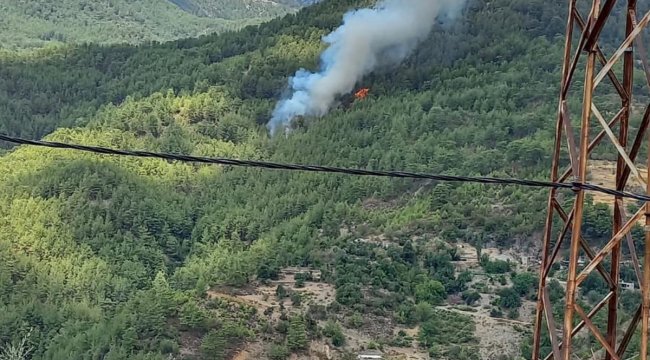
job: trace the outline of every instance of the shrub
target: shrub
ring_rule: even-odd
[[[511,265],[509,262],[501,260],[493,260],[495,261],[490,260],[487,254],[483,254],[480,259],[480,264],[487,273],[492,274],[505,274],[511,271]]]
[[[481,299],[481,294],[474,290],[468,290],[462,293],[462,298],[465,302],[467,305],[471,305],[475,303],[477,301]]]
[[[497,308],[493,308],[492,310],[491,308],[490,315],[492,317],[499,318],[503,317],[503,314],[501,310]]]
[[[285,320],[278,322],[278,324],[276,326],[276,330],[278,333],[285,334],[287,333],[289,326],[289,322]]]
[[[509,319],[518,319],[519,317],[519,313],[516,309],[513,309],[509,310],[507,315]]]
[[[345,345],[346,340],[344,335],[340,329],[339,330],[339,331],[334,334],[331,338],[332,340],[332,344],[337,347],[340,347]]]
[[[437,305],[442,304],[446,296],[446,291],[444,286],[439,281],[433,280],[428,280],[424,282],[417,285],[415,289],[415,294],[417,302],[427,302],[433,305]]]
[[[287,297],[287,291],[282,285],[278,285],[276,289],[276,295],[279,300],[283,299]]]
[[[521,296],[530,296],[534,294],[536,290],[538,281],[537,276],[529,272],[518,274],[512,277],[514,290]]]
[[[295,285],[296,288],[303,288],[305,284],[305,282],[304,278],[296,278]]]
[[[363,317],[358,313],[355,313],[348,319],[347,324],[350,328],[354,328],[356,329],[361,327],[364,323]]]
[[[279,270],[277,266],[266,264],[262,264],[258,269],[257,274],[257,278],[260,280],[277,280],[279,277]]]
[[[323,329],[323,334],[331,339],[334,346],[339,347],[345,345],[345,337],[339,324],[332,321],[328,321]]]
[[[300,294],[296,292],[292,292],[290,297],[293,305],[296,306],[300,306],[301,304],[302,299]]]
[[[420,322],[425,322],[429,320],[433,317],[434,313],[434,309],[433,308],[429,303],[423,302],[422,303],[418,303],[415,307],[415,318]]]
[[[188,328],[200,328],[204,327],[207,319],[207,315],[204,310],[199,307],[196,303],[192,301],[187,301],[181,308],[179,312],[180,322],[181,325]]]
[[[280,344],[274,344],[270,347],[269,352],[269,358],[273,360],[282,360],[286,359],[289,355],[290,353],[286,345]]]
[[[500,298],[498,300],[498,305],[503,308],[508,309],[515,309],[520,307],[522,303],[518,293],[512,288],[507,288],[499,291]]]
[[[346,284],[336,289],[336,299],[338,303],[345,305],[353,305],[361,302],[363,296],[361,292],[359,285],[353,284]]]
[[[159,345],[159,349],[162,354],[177,354],[179,350],[179,345],[175,341],[168,339],[164,339],[160,341]]]

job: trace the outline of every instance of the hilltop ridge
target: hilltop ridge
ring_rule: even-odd
[[[102,44],[125,43],[136,44],[152,41],[166,41],[209,34],[222,31],[239,29],[247,25],[258,24],[264,21],[294,12],[304,4],[292,1],[281,2],[250,0],[153,0],[131,1],[121,0],[109,1],[65,0],[53,2],[41,0],[6,1],[0,6],[3,16],[0,22],[0,49],[27,49],[53,44],[98,43]]]

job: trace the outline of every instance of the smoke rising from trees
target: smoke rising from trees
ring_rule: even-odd
[[[379,66],[399,64],[412,52],[419,43],[427,37],[439,16],[456,14],[463,4],[463,0],[386,0],[378,3],[375,7],[351,11],[345,14],[342,25],[322,40],[330,46],[321,54],[321,68],[319,72],[313,73],[302,68],[289,80],[290,96],[282,100],[277,104],[268,126],[272,134],[297,116],[323,116],[328,112],[338,96],[351,92],[359,81]]]

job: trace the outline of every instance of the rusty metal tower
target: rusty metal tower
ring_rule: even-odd
[[[571,208],[564,208],[559,199],[557,190],[551,190],[549,197],[543,244],[532,359],[572,360],[572,340],[580,333],[591,334],[601,346],[600,350],[605,360],[622,359],[635,332],[641,332],[640,360],[648,360],[648,346],[650,307],[650,203],[646,203],[635,214],[627,215],[622,198],[613,198],[612,236],[605,245],[596,250],[582,230],[585,192],[577,189]],[[617,158],[616,171],[616,188],[623,191],[628,185],[641,185],[650,195],[650,183],[641,174],[635,162],[646,139],[650,116],[650,104],[642,104],[632,100],[635,70],[644,76],[650,90],[650,69],[641,34],[650,21],[650,12],[637,15],[637,0],[582,0],[569,0],[564,57],[551,177],[553,181],[587,182],[588,164],[593,150],[609,142],[607,149],[615,149]],[[642,303],[631,321],[619,325],[618,313],[620,265],[624,246],[632,261],[642,293]],[[569,263],[562,319],[553,316],[553,304],[548,291],[549,273],[565,241],[569,241]],[[579,304],[577,295],[584,280],[593,272],[599,273],[609,287],[607,295],[591,309],[586,309]],[[611,55],[606,55],[601,37],[617,25],[612,14],[622,9],[624,13],[625,39],[619,44],[609,43]],[[598,86],[611,86],[620,98],[620,105],[612,118],[605,118],[603,107],[598,102]],[[645,231],[645,243],[642,270],[629,232],[638,221],[646,224]],[[582,103],[581,123],[572,125],[569,112],[570,104]],[[606,307],[607,311],[606,328],[599,329],[591,319]],[[631,125],[632,111],[638,109],[640,104],[644,106],[640,123]],[[542,341],[547,336],[552,347],[549,353],[540,353]],[[584,68],[584,87],[573,83],[582,68]],[[559,232],[554,230],[554,222],[559,222]],[[582,256],[587,260],[583,267],[579,261]],[[604,260],[610,260],[611,265],[607,266]],[[562,163],[568,164],[564,170]],[[650,154],[647,161],[650,166]]]

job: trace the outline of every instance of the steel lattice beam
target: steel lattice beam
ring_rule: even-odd
[[[631,216],[627,216],[622,198],[612,198],[613,210],[611,221],[613,233],[608,243],[596,250],[583,233],[583,218],[585,202],[585,191],[576,189],[572,209],[564,209],[557,200],[558,190],[551,190],[548,199],[541,261],[536,318],[533,342],[533,359],[572,360],[572,340],[580,332],[587,332],[601,344],[601,354],[605,360],[621,360],[635,331],[641,326],[641,341],[640,360],[649,360],[647,351],[650,319],[650,202]],[[569,0],[563,66],[556,125],[556,135],[551,172],[551,181],[565,181],[571,176],[575,182],[586,182],[590,155],[601,144],[607,142],[616,150],[616,189],[622,190],[632,183],[643,186],[650,195],[650,181],[643,177],[636,164],[643,142],[648,141],[647,165],[650,169],[650,140],[646,139],[650,120],[650,104],[645,105],[645,112],[636,131],[630,125],[633,108],[633,83],[635,70],[642,68],[650,91],[650,67],[642,37],[643,31],[650,26],[650,11],[637,19],[637,0],[587,0],[591,6],[588,16],[584,17],[579,10],[578,0]],[[620,270],[623,244],[627,245],[642,292],[642,304],[623,332],[618,327],[618,311]],[[547,287],[551,266],[556,262],[562,243],[570,241],[569,266],[563,316],[560,322],[552,316],[553,304],[549,296]],[[595,270],[609,286],[609,293],[587,313],[578,303],[578,295],[581,284]],[[625,39],[615,47],[616,51],[608,58],[601,45],[601,35],[609,30],[610,17],[621,7],[625,16]],[[595,95],[596,88],[608,79],[620,98],[621,105],[612,119],[607,121],[601,111]],[[631,235],[632,226],[645,219],[645,244],[643,270],[637,255]],[[572,100],[583,103],[579,127],[571,123],[567,104]],[[586,65],[582,96],[571,86],[581,63]],[[600,310],[607,308],[607,329],[599,329],[591,320]],[[542,335],[545,322],[552,348],[549,353],[541,353]],[[569,166],[561,171],[562,150],[566,145]],[[557,238],[553,233],[554,221],[562,221],[562,230]],[[583,269],[579,267],[580,254],[585,254],[589,261]],[[603,266],[606,259],[612,263],[608,270]]]

